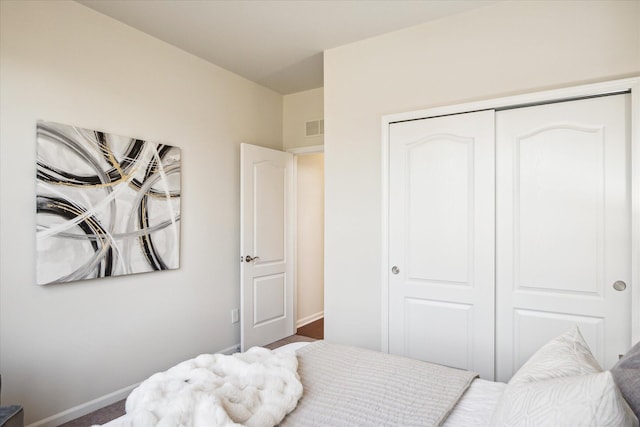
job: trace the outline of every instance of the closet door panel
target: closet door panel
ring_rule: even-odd
[[[494,371],[494,111],[478,112],[391,124],[390,129],[390,148],[389,265],[396,267],[389,275],[389,348],[392,353],[478,372],[484,379],[493,379]]]
[[[565,123],[556,123],[540,129],[535,129],[533,134],[516,137],[513,141],[514,156],[517,162],[513,171],[515,207],[518,211],[514,214],[515,285],[519,288],[544,289],[554,292],[596,293],[602,267],[602,227],[604,180],[603,170],[604,150],[604,130],[602,126],[578,126]]]
[[[604,319],[597,317],[523,309],[514,309],[513,314],[514,333],[513,352],[513,361],[516,366],[521,366],[528,360],[531,355],[549,341],[548,330],[567,330],[574,325],[577,325],[586,341],[595,345],[590,345],[591,351],[597,359],[601,360],[604,355],[603,341],[605,324]]]
[[[473,213],[470,208],[473,204],[472,182],[473,178],[473,139],[440,134],[417,142],[406,147],[407,168],[406,175],[406,189],[408,198],[406,223],[407,235],[407,266],[409,279],[456,283],[468,285],[468,278],[470,258],[469,243],[469,235]]]
[[[416,298],[406,298],[405,303],[405,312],[407,329],[406,334],[407,342],[405,356],[418,359],[428,354],[430,362],[450,366],[473,366],[473,345],[468,336],[469,331],[473,331],[473,305],[438,301]],[[439,327],[425,328],[424,325],[446,325],[446,327]],[[434,343],[442,343],[435,346]]]
[[[630,217],[628,107],[628,95],[610,96],[501,111],[496,114],[496,139],[497,269],[496,273],[497,305],[497,380],[507,381],[539,344],[565,331],[572,324],[578,324],[603,368],[608,369],[628,348],[630,337],[630,292],[615,290],[612,285],[617,281],[630,282]]]

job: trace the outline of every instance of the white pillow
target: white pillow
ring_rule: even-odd
[[[556,378],[597,373],[602,372],[602,369],[588,347],[577,326],[573,326],[565,333],[550,341],[533,354],[530,358],[516,373],[510,380],[509,384],[527,383]]]
[[[638,421],[624,400],[614,382],[611,373],[607,371],[595,374],[559,378],[537,382],[509,384],[506,389],[491,419],[491,426],[543,426],[547,427],[562,426],[583,426],[604,427],[638,426]]]

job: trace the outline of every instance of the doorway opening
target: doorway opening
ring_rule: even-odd
[[[321,146],[318,151],[299,153],[295,153],[296,213],[296,310],[296,334],[316,339],[324,339],[324,154]]]

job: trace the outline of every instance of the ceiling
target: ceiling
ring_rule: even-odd
[[[76,0],[82,4],[217,65],[282,94],[288,94],[323,86],[323,51],[359,40],[404,28],[494,3],[489,0],[240,0]]]

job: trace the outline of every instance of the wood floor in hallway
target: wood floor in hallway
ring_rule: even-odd
[[[319,319],[319,320],[312,322],[297,329],[296,335],[300,335],[305,336],[319,340],[324,339],[324,318]]]

